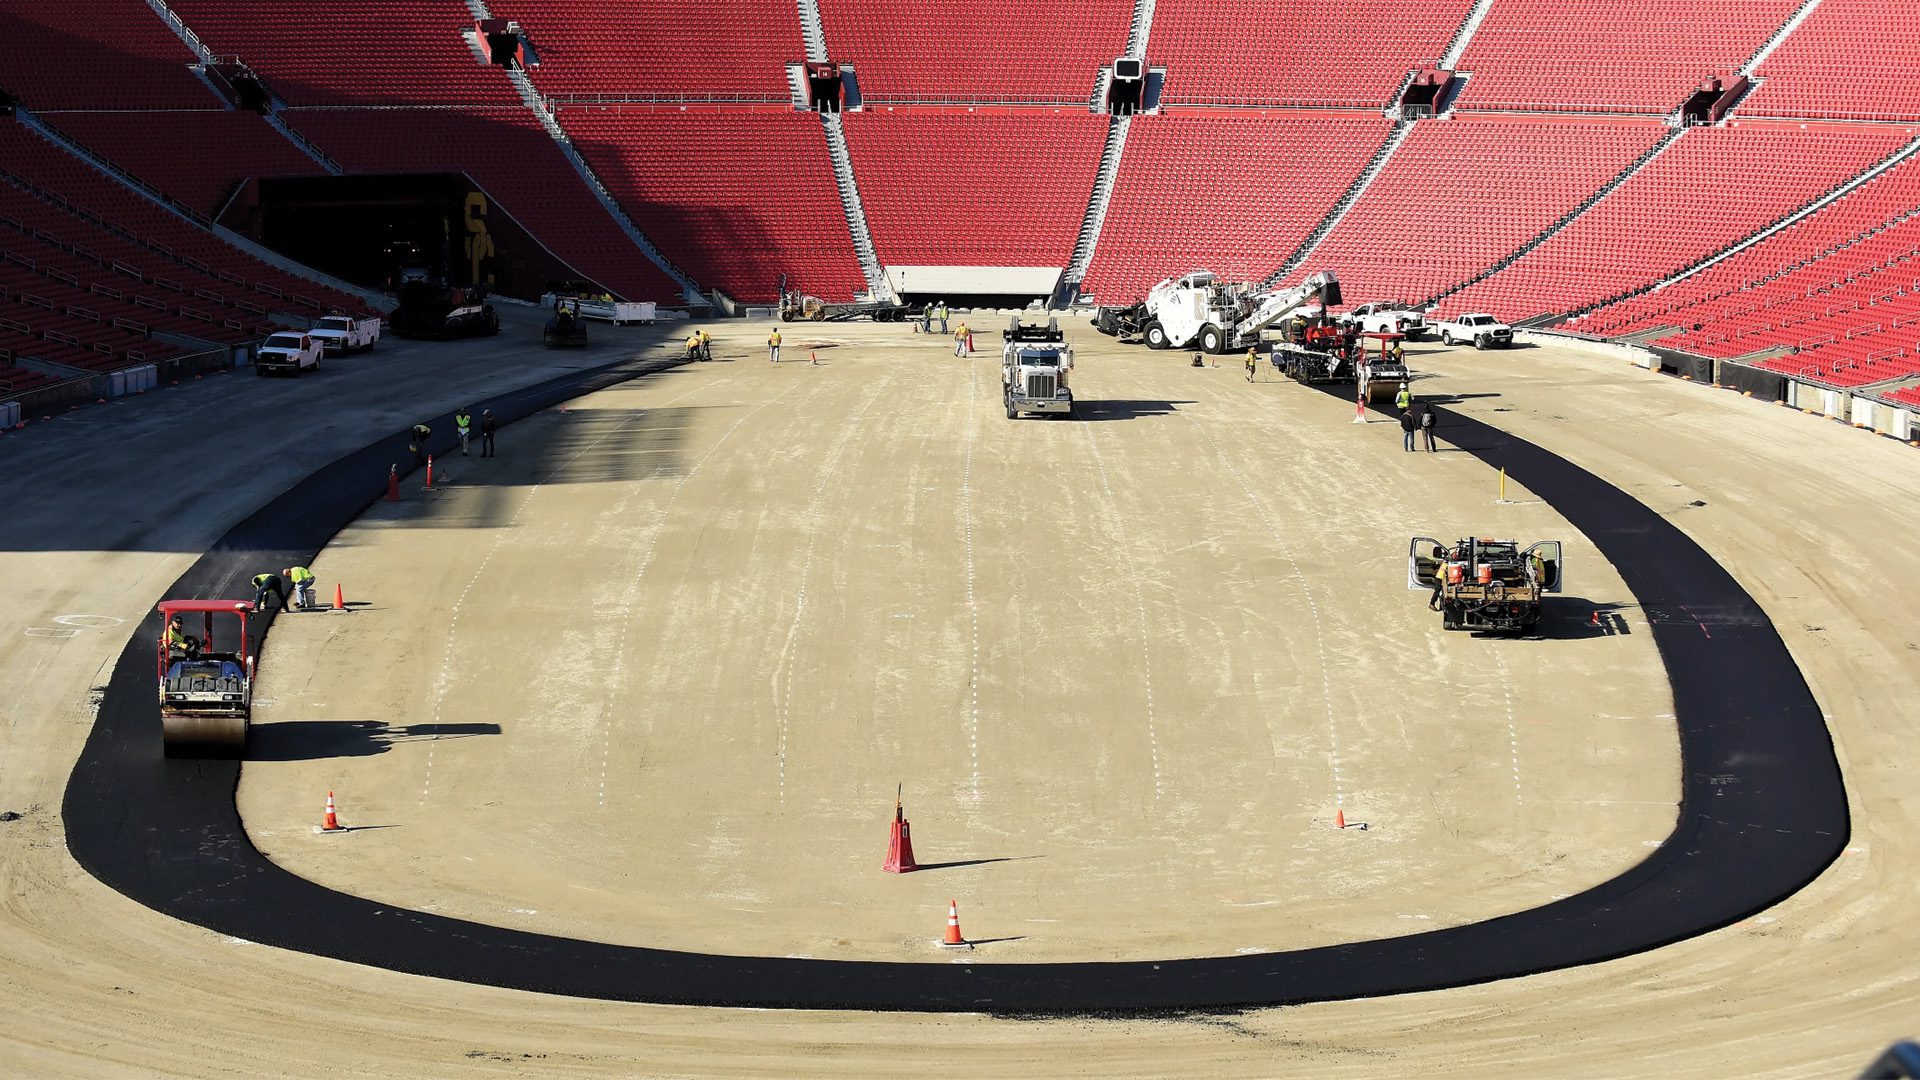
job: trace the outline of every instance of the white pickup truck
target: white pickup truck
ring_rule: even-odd
[[[1510,346],[1513,340],[1511,327],[1487,313],[1468,313],[1451,320],[1443,321],[1436,324],[1441,341],[1447,345],[1470,342],[1478,349],[1503,348]]]
[[[1339,317],[1342,322],[1358,324],[1362,332],[1377,333],[1402,333],[1411,341],[1426,335],[1428,328],[1423,312],[1401,303],[1375,303],[1359,306]]]
[[[257,349],[254,364],[257,375],[286,371],[298,375],[303,369],[319,370],[323,349],[322,344],[307,332],[287,331],[272,334]]]
[[[323,317],[308,333],[311,337],[320,342],[325,354],[336,354],[373,349],[378,341],[381,333],[381,320],[377,318],[356,319],[339,315]]]

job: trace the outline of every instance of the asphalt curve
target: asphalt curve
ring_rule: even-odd
[[[822,1009],[961,1011],[1015,1014],[1145,1014],[1214,1011],[1433,990],[1587,964],[1650,949],[1732,923],[1776,903],[1813,879],[1845,845],[1849,824],[1843,783],[1821,712],[1789,652],[1756,602],[1710,555],[1649,507],[1545,449],[1465,417],[1450,417],[1445,435],[1547,501],[1611,560],[1641,604],[1673,686],[1682,761],[1682,796],[1675,831],[1640,864],[1597,887],[1542,907],[1470,925],[1400,937],[1282,953],[1148,962],[1021,964],[889,963],[704,955],[549,936],[396,908],[328,889],[272,864],[251,845],[234,804],[239,762],[163,759],[154,714],[152,652],[157,616],[140,625],[120,658],[66,792],[62,813],[70,851],[82,867],[112,888],[160,912],[226,934],[273,946],[426,976],[571,996],[665,1003]],[[382,493],[385,468],[404,441],[396,435],[327,466],[234,528],[173,586],[171,597],[243,596],[253,568],[305,562]],[[631,362],[566,376],[486,403],[505,423],[585,392],[672,365]]]

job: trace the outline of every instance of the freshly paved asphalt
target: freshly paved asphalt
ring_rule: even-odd
[[[66,793],[62,811],[69,848],[82,867],[112,888],[162,913],[250,941],[414,974],[556,994],[617,1000],[734,1006],[1050,1014],[1175,1014],[1435,990],[1587,964],[1650,949],[1736,922],[1796,892],[1839,855],[1850,831],[1843,783],[1821,712],[1789,652],[1756,602],[1710,555],[1652,509],[1541,447],[1465,417],[1449,416],[1444,435],[1550,503],[1613,563],[1641,605],[1673,686],[1682,760],[1682,796],[1675,830],[1642,863],[1610,881],[1553,904],[1476,924],[1394,938],[1281,953],[1151,962],[1023,964],[885,963],[707,955],[623,946],[523,932],[379,904],[307,881],[269,862],[250,844],[234,804],[239,762],[162,758],[153,699],[154,616],[139,627],[119,660]],[[253,568],[303,563],[384,492],[385,464],[405,455],[398,434],[330,464],[231,530],[167,594],[183,598],[245,595]],[[507,423],[567,399],[672,364],[629,362],[555,379],[483,404]]]

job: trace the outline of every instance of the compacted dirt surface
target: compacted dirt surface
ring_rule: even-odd
[[[238,803],[253,842],[275,863],[332,888],[403,907],[546,933],[699,952],[978,964],[1231,955],[1388,937],[1527,910],[1630,868],[1673,828],[1680,777],[1670,689],[1643,617],[1615,572],[1543,502],[1459,451],[1402,453],[1398,427],[1309,388],[1115,344],[1072,321],[1078,419],[1006,421],[999,408],[996,333],[971,360],[899,326],[786,327],[788,364],[765,361],[765,324],[716,325],[716,358],[592,394],[502,430],[499,457],[442,460],[435,488],[376,505],[313,562],[326,597],[339,582],[354,612],[280,619],[269,645]],[[599,331],[592,354],[546,354],[519,325],[483,345],[395,346],[293,385],[228,377],[67,416],[0,439],[9,517],[0,568],[17,626],[0,644],[8,697],[0,785],[5,881],[0,1057],[22,1074],[496,1074],[1377,1075],[1849,1074],[1905,1029],[1913,833],[1898,774],[1920,662],[1902,525],[1915,494],[1913,450],[1826,422],[1557,348],[1414,353],[1418,392],[1560,453],[1653,506],[1724,562],[1772,615],[1830,718],[1856,815],[1848,853],[1807,890],[1739,926],[1621,961],[1441,993],[1155,1022],[691,1009],[568,1000],[419,978],[267,948],[170,920],[118,896],[80,871],[62,844],[57,803],[89,722],[88,700],[134,624],[225,527],[339,454],[467,399],[629,353],[670,355],[672,330]],[[1404,579],[1408,537],[1563,539],[1569,583],[1534,640],[1447,633]],[[897,784],[904,786],[922,873],[880,873]],[[956,956],[935,947],[951,898],[976,949]],[[351,831],[314,835],[329,789]]]

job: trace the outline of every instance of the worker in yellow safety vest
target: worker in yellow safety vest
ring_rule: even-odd
[[[314,588],[315,576],[306,566],[293,566],[284,570],[283,575],[292,587],[292,598],[295,608],[311,609],[318,606]]]
[[[170,659],[177,654],[182,657],[191,657],[199,653],[200,645],[199,640],[185,633],[181,616],[173,614],[168,621],[165,640]]]
[[[709,361],[712,359],[711,354],[711,340],[709,332],[703,328],[698,333],[701,359]]]
[[[781,333],[777,327],[770,334],[768,341],[770,362],[776,363],[780,362]]]

